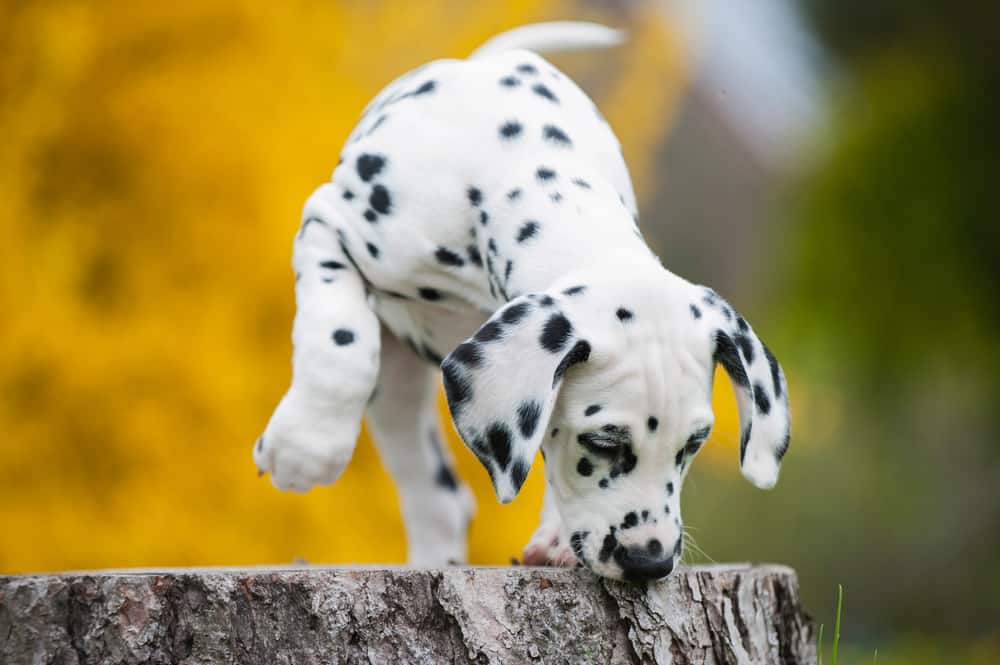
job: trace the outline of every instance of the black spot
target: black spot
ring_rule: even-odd
[[[446,359],[442,366],[443,382],[447,400],[452,413],[457,417],[461,411],[463,406],[472,398],[472,388],[469,381],[458,369],[457,364]]]
[[[616,312],[616,316],[620,321],[624,322],[628,321],[632,319],[634,315],[630,310],[623,308],[618,308]]]
[[[686,450],[683,446],[677,453],[675,457],[675,465],[680,468],[683,464],[685,459],[685,452]]]
[[[765,388],[761,383],[755,381],[753,388],[754,398],[758,412],[763,415],[769,414],[771,408],[771,404]]]
[[[633,511],[631,511],[625,515],[625,516],[622,528],[631,528],[637,526],[639,521],[637,513]]]
[[[441,299],[441,293],[437,290],[433,288],[427,287],[420,287],[418,290],[418,295],[422,298],[429,301],[437,301]]]
[[[572,141],[564,131],[556,126],[552,125],[545,125],[543,129],[543,138],[552,142],[558,145],[568,147],[572,145]]]
[[[649,510],[643,510],[641,513],[641,517],[643,521],[644,521],[648,520],[649,516]]]
[[[482,267],[483,263],[482,257],[478,248],[474,245],[469,245],[467,248],[467,254],[470,262],[477,266]]]
[[[541,405],[536,401],[530,400],[520,404],[517,411],[518,423],[519,430],[522,436],[526,439],[530,439],[533,435],[541,415]]]
[[[543,307],[552,307],[555,303],[554,299],[548,295],[544,295],[539,301]]]
[[[499,133],[502,138],[507,140],[515,138],[521,134],[523,127],[519,122],[513,121],[508,121],[499,128]]]
[[[572,366],[578,363],[587,361],[589,357],[591,349],[590,344],[585,340],[579,340],[573,347],[562,359],[554,372],[553,383],[553,388],[561,380],[567,370]]]
[[[790,429],[786,429],[786,431],[782,442],[777,450],[775,454],[776,460],[780,463],[785,454],[786,454],[790,444]]]
[[[775,396],[779,400],[782,396],[782,390],[779,365],[775,357],[767,346],[762,341],[761,343],[766,357],[769,364],[774,388]]]
[[[367,129],[366,135],[369,136],[373,134],[387,119],[387,115],[384,114],[379,116],[377,120]]]
[[[480,211],[480,224],[484,226],[488,223],[489,219],[489,217],[486,211]]]
[[[753,363],[755,356],[752,340],[746,335],[738,332],[733,338],[736,343],[742,352],[747,365],[751,365]]]
[[[609,480],[606,478],[602,478],[598,483],[600,488],[605,489],[607,488],[609,484]]]
[[[434,91],[437,83],[433,80],[428,80],[415,90],[415,91],[411,94],[415,96],[420,95],[427,94]]]
[[[482,193],[478,188],[474,187],[469,187],[467,190],[467,195],[471,205],[475,206],[479,206],[482,201]]]
[[[752,433],[752,422],[747,424],[746,429],[742,432],[740,444],[740,464],[742,465],[744,460],[746,449]]]
[[[483,356],[481,348],[475,342],[463,342],[456,347],[452,352],[449,357],[461,363],[467,367],[476,368],[482,364]]]
[[[724,304],[720,305],[722,313],[727,320],[731,320],[733,315],[730,308]]]
[[[745,333],[749,331],[749,326],[746,321],[742,316],[737,316],[737,323],[738,327],[741,332]]]
[[[511,88],[515,87],[520,85],[520,80],[513,76],[507,76],[499,80],[500,85]]]
[[[714,355],[715,361],[721,364],[734,383],[744,388],[749,387],[749,380],[735,344],[732,339],[724,331],[716,330],[715,335],[716,347]]]
[[[332,335],[333,341],[339,346],[343,346],[351,344],[355,341],[355,336],[354,332],[348,329],[336,329]]]
[[[655,538],[648,541],[646,548],[649,554],[654,557],[658,557],[662,554],[663,548],[661,542]]]
[[[490,425],[486,431],[487,442],[490,450],[501,471],[506,471],[510,464],[511,458],[511,436],[509,428],[503,423],[495,422]]]
[[[513,267],[513,263],[512,260],[508,259],[505,266],[504,275],[505,283],[509,283],[509,282]]]
[[[381,214],[389,214],[391,206],[391,198],[387,189],[382,184],[376,184],[373,189],[369,199],[369,203],[374,210]]]
[[[591,189],[591,185],[585,180],[581,178],[574,178],[571,182],[575,185],[581,188],[586,189]]]
[[[464,260],[459,254],[445,247],[439,247],[435,253],[435,257],[439,263],[449,266],[460,267],[464,265]]]
[[[625,444],[623,448],[623,453],[621,461],[612,470],[612,475],[618,468],[622,474],[628,474],[634,469],[637,464],[637,457],[634,453],[630,444]]]
[[[670,515],[671,512],[670,507],[669,505],[665,505],[664,508],[664,510],[665,514]]]
[[[603,563],[607,562],[618,545],[618,543],[614,533],[608,533],[605,537],[598,555],[599,560]]]
[[[596,414],[602,410],[602,406],[595,404],[588,406],[585,410],[585,416],[590,416]]]
[[[557,175],[555,171],[549,168],[545,167],[539,167],[536,171],[536,176],[539,181],[545,182],[554,179]]]
[[[536,94],[554,103],[558,103],[558,98],[553,94],[550,89],[543,84],[539,83],[532,86],[532,91]]]
[[[491,254],[496,255],[498,254],[498,249],[496,244],[495,239],[491,238],[488,241],[488,250]]]
[[[585,291],[586,287],[582,285],[577,285],[579,286],[574,286],[567,289],[562,292],[568,296],[572,296],[580,294]]]
[[[584,559],[583,552],[584,541],[589,534],[589,532],[583,531],[578,531],[571,534],[570,543],[575,556],[581,561]]]
[[[690,309],[692,316],[696,319],[700,319],[702,315],[701,310],[694,304],[690,304]]]
[[[458,483],[451,469],[444,464],[441,464],[435,477],[435,483],[439,486],[454,492],[458,490]]]
[[[374,223],[377,221],[377,215],[374,210],[369,208],[364,211],[363,215],[365,219],[369,222]]]
[[[554,438],[558,435],[559,429],[554,427],[551,433],[551,436]]]
[[[371,257],[377,259],[379,256],[379,249],[372,242],[366,243],[366,248]]]
[[[673,549],[673,553],[674,557],[679,557],[681,553],[682,549],[682,539],[679,538],[675,544]]]
[[[505,323],[511,325],[519,323],[522,319],[530,310],[531,306],[525,302],[521,302],[509,306],[502,311],[501,320]]]
[[[517,242],[522,243],[527,240],[536,236],[540,225],[535,221],[529,220],[524,223],[520,228],[517,235]]]
[[[500,338],[502,333],[502,327],[497,321],[489,321],[478,330],[474,336],[474,339],[481,342],[489,342]]]
[[[513,465],[510,475],[513,488],[517,491],[522,487],[531,466],[524,459],[518,459]]]
[[[352,200],[354,197],[353,191],[345,189],[342,194],[342,198],[345,200]]]
[[[346,269],[346,265],[337,261],[331,260],[319,262],[320,267],[328,269]]]
[[[366,153],[359,156],[356,163],[357,171],[362,181],[368,182],[382,171],[386,163],[386,158],[380,155]]]
[[[572,333],[572,325],[568,319],[561,313],[556,313],[551,316],[545,324],[539,340],[543,348],[554,353],[561,351],[569,340]]]
[[[582,476],[587,477],[591,476],[594,470],[593,466],[589,459],[585,457],[581,457],[576,467],[577,472]]]
[[[674,486],[673,482],[668,482],[666,486],[666,490],[668,494],[668,496],[673,495],[674,491]]]
[[[562,201],[563,198],[560,192],[553,192],[550,196],[550,200],[554,203],[558,203]]]
[[[708,436],[711,430],[711,426],[706,426],[691,434],[686,442],[683,450],[686,458],[696,454],[704,443]]]
[[[524,74],[537,74],[537,70],[535,66],[527,63],[517,65],[517,71]]]
[[[655,432],[658,426],[658,420],[655,416],[650,416],[647,421],[647,425],[650,432]]]
[[[508,200],[513,201],[517,199],[521,196],[522,192],[521,188],[516,188],[509,191],[506,196],[507,196]]]

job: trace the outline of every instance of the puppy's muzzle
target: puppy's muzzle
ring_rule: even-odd
[[[654,539],[645,546],[632,546],[628,547],[620,546],[614,551],[614,559],[622,569],[624,578],[633,582],[658,580],[670,574],[674,566],[674,557],[670,552],[664,555],[662,546],[658,540]]]

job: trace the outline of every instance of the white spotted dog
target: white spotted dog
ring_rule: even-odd
[[[466,60],[437,60],[395,80],[369,104],[343,151],[330,183],[322,184],[306,203],[294,249],[297,306],[292,383],[254,448],[254,460],[278,488],[299,491],[335,482],[352,456],[362,416],[366,413],[380,453],[398,485],[411,564],[438,565],[466,560],[466,527],[474,508],[470,493],[453,473],[434,407],[438,367],[459,435],[486,467],[503,504],[515,498],[539,448],[544,454],[547,484],[540,525],[524,551],[524,563],[583,564],[606,578],[641,580],[659,579],[671,571],[683,551],[679,496],[685,474],[712,426],[711,391],[715,365],[720,362],[736,385],[742,433],[740,463],[743,474],[759,488],[773,487],[790,437],[787,387],[780,365],[744,319],[712,290],[688,282],[663,268],[638,232],[636,202],[618,141],[592,102],[573,82],[532,51],[608,46],[620,41],[618,32],[592,24],[554,23],[529,26],[496,37]]]

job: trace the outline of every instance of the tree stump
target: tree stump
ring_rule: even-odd
[[[531,567],[421,569],[370,567],[124,570],[0,577],[0,661],[3,665],[162,663],[204,664],[435,663],[532,663],[778,664],[815,664],[814,629],[800,604],[795,572],[787,567],[743,565],[684,566],[663,582],[645,587],[601,580],[587,570]]]

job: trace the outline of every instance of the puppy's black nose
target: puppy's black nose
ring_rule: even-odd
[[[646,581],[659,579],[666,576],[672,571],[674,563],[673,555],[662,556],[662,547],[652,546],[645,547],[619,547],[615,552],[615,559],[623,571],[624,577],[631,581]],[[653,541],[658,545],[659,541]]]

